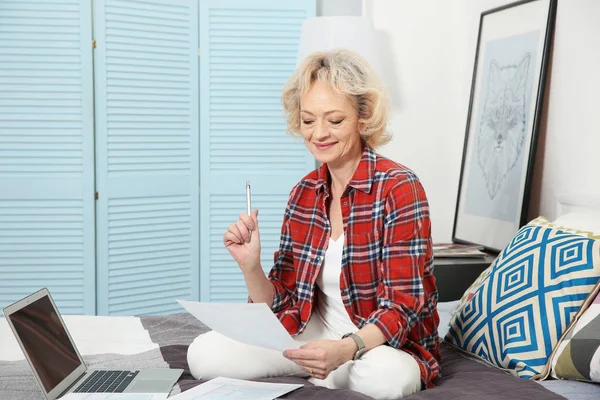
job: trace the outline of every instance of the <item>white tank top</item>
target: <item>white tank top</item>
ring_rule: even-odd
[[[340,337],[344,334],[350,332],[355,332],[357,328],[350,318],[345,308],[341,297],[340,278],[345,235],[343,234],[335,241],[329,238],[329,244],[325,254],[325,259],[318,276],[316,282],[318,292],[317,309],[316,307],[317,314],[322,320],[326,326]]]

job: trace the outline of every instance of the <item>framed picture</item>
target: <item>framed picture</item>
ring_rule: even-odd
[[[514,3],[481,13],[467,121],[463,156],[453,233],[453,242],[482,245],[486,250],[498,252],[506,246],[520,227],[526,223],[537,138],[543,104],[546,75],[556,11],[556,0],[528,0]]]

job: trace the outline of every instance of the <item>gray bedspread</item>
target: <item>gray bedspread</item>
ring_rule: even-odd
[[[498,370],[466,357],[448,346],[442,344],[442,366],[443,376],[435,388],[426,390],[409,397],[411,399],[423,399],[500,400],[504,399],[517,400],[556,400],[565,398],[546,389],[535,382],[516,378]],[[182,368],[186,370],[179,382],[179,389],[183,391],[202,383],[192,377],[187,369],[187,345],[200,333],[208,330],[203,324],[187,314],[179,314],[168,317],[142,317],[143,324],[150,333],[152,340],[159,344],[165,360],[172,368]],[[289,399],[320,399],[324,400],[357,399],[369,399],[369,397],[347,390],[332,390],[314,386],[302,378],[270,378],[259,381],[287,383],[303,383],[304,387],[282,398]]]
[[[556,400],[565,398],[554,393],[535,382],[516,378],[467,357],[447,346],[442,345],[442,366],[443,376],[435,388],[426,390],[408,398],[413,399],[428,399],[499,400],[503,399],[518,400]],[[208,331],[207,327],[188,314],[177,314],[169,316],[140,317],[143,326],[148,332],[153,342],[158,344],[160,348],[133,355],[102,354],[84,357],[87,364],[93,368],[128,368],[132,369],[162,367],[182,368],[186,371],[170,395],[178,394],[203,382],[196,380],[190,375],[187,364],[187,347],[198,334]],[[25,361],[0,361],[0,400],[31,400],[44,399]],[[296,383],[303,383],[304,387],[283,397],[289,399],[318,399],[322,400],[359,399],[368,399],[368,397],[348,390],[332,390],[314,386],[304,379],[298,378],[270,378],[261,381]]]

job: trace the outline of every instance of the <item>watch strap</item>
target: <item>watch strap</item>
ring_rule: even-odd
[[[364,342],[360,336],[354,333],[347,333],[341,338],[345,338],[349,337],[354,340],[358,347],[358,349],[353,358],[353,360],[355,360],[361,357],[364,353],[366,348]]]

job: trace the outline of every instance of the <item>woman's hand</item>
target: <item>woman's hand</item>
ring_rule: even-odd
[[[244,273],[250,272],[256,269],[260,269],[260,254],[261,250],[260,239],[257,216],[259,211],[254,209],[249,217],[246,213],[240,214],[240,218],[237,222],[230,225],[223,238],[224,243],[227,249]]]
[[[324,379],[333,371],[348,361],[351,360],[358,349],[356,343],[349,338],[338,340],[318,340],[312,341],[306,344],[299,349],[284,351],[283,355],[300,366],[306,372],[313,377],[320,379]]]

